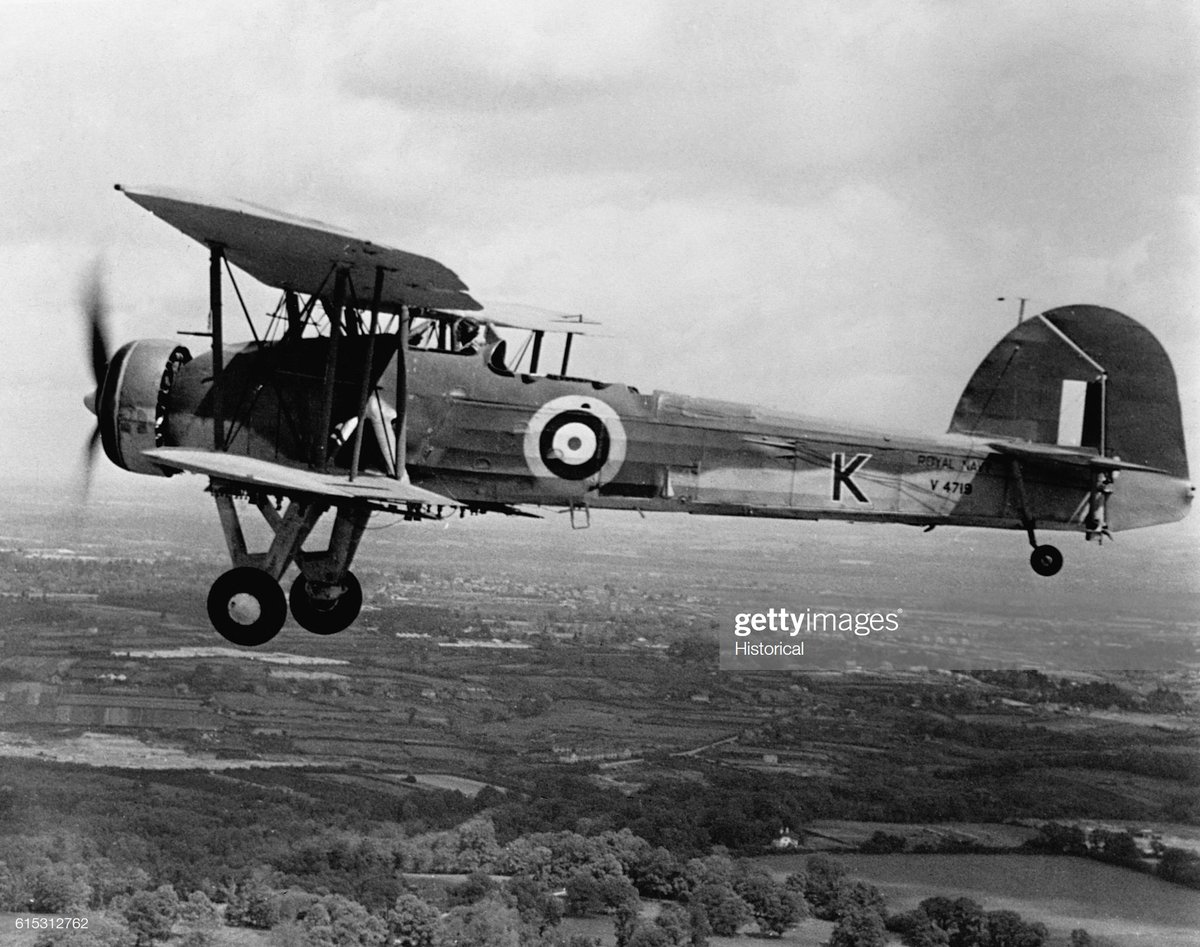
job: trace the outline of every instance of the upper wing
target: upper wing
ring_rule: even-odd
[[[403,306],[478,311],[482,306],[467,293],[467,287],[452,270],[434,260],[366,240],[333,226],[239,200],[213,200],[170,189],[130,189],[117,184],[117,190],[190,237],[207,245],[219,243],[229,261],[267,285],[313,296],[332,292],[331,271],[336,267],[346,267],[360,307],[370,304],[377,266],[384,269],[380,311],[397,312]]]
[[[1058,465],[1104,471],[1135,470],[1159,473],[1168,473],[1162,469],[1122,461],[1118,459],[1099,455],[1082,450],[1046,444],[1022,443],[1013,443],[1005,441],[990,441],[987,446],[1000,453],[1020,460],[1051,465]]]
[[[416,503],[435,506],[462,506],[457,501],[413,485],[406,478],[399,480],[377,474],[361,473],[352,482],[342,474],[312,472],[240,455],[186,448],[156,448],[143,452],[145,456],[162,466],[206,475],[214,478],[283,492],[325,497],[335,500],[353,499],[364,501],[377,508],[386,509],[409,503]]]

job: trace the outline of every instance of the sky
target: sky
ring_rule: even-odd
[[[160,185],[249,200],[338,225],[451,266],[478,296],[571,311],[601,320],[610,336],[577,344],[576,370],[607,380],[757,403],[872,426],[941,433],[975,365],[1015,322],[1019,295],[1033,312],[1071,303],[1107,304],[1140,320],[1165,344],[1179,374],[1191,456],[1200,457],[1200,16],[1194,2],[951,0],[804,2],[424,2],[0,3],[0,163],[0,277],[6,290],[0,347],[0,448],[5,475],[33,471],[53,482],[74,476],[94,422],[80,401],[92,387],[79,302],[86,275],[99,260],[111,296],[113,343],[203,328],[207,309],[207,252],[115,192],[113,184]],[[146,478],[103,469],[94,490],[142,490]],[[248,276],[240,282],[254,313],[274,307],[276,293],[252,290]]]

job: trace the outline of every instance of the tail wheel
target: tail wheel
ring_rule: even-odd
[[[1057,548],[1051,545],[1039,545],[1034,548],[1030,558],[1031,567],[1039,575],[1048,577],[1057,574],[1063,566],[1063,556]]]
[[[328,584],[311,582],[302,574],[297,577],[291,586],[289,602],[294,619],[305,629],[318,635],[331,635],[343,630],[353,623],[361,609],[363,597],[360,583],[352,572],[347,571],[340,582]]]
[[[213,626],[225,639],[238,646],[251,647],[262,645],[274,638],[283,626],[287,613],[287,604],[280,585],[267,573],[254,567],[237,567],[221,575],[212,585],[207,602],[208,613]]]

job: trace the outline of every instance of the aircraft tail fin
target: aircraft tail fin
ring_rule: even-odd
[[[1175,373],[1163,348],[1150,332],[1134,320],[1114,310],[1096,306],[1076,305],[1052,309],[1018,325],[992,349],[970,380],[959,401],[950,425],[950,432],[1018,439],[1036,443],[1095,449],[1100,454],[1162,470],[1182,479],[1189,477]]]

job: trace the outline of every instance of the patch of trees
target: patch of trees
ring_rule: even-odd
[[[889,928],[911,943],[979,947],[1041,947],[1045,931],[1009,912],[986,912],[966,900],[928,899],[917,912],[889,920],[877,889],[849,877],[842,865],[819,854],[808,858],[804,869],[780,880],[754,862],[737,859],[722,850],[686,859],[625,829],[585,835],[569,831],[530,834],[501,845],[487,816],[477,816],[454,828],[413,837],[372,835],[342,829],[278,844],[271,861],[254,865],[237,879],[208,881],[193,890],[166,883],[128,862],[113,861],[126,840],[109,839],[108,854],[101,854],[95,841],[58,835],[4,849],[17,855],[0,864],[0,908],[67,913],[103,908],[103,918],[87,940],[76,934],[43,938],[43,943],[79,947],[144,947],[167,942],[207,947],[219,922],[269,932],[269,944],[371,947],[392,943],[415,947],[503,945],[545,947],[583,947],[581,941],[564,937],[559,926],[564,915],[611,918],[619,947],[689,947],[752,930],[763,936],[778,936],[809,914],[834,922],[830,947],[883,945]],[[402,870],[423,859],[436,859],[439,870],[471,870],[465,881],[426,897],[404,888]],[[644,897],[659,901],[656,917],[645,909]],[[1181,873],[1195,867],[1178,863]]]
[[[1092,818],[1132,820],[1200,818],[1200,797],[1192,789],[1200,779],[1195,761],[1170,747],[1116,748],[1087,735],[1059,734],[1039,728],[986,725],[926,717],[914,734],[966,744],[965,750],[949,747],[947,764],[939,769],[926,764],[903,765],[902,751],[891,747],[888,763],[850,759],[844,776],[796,781],[725,767],[704,767],[704,781],[663,774],[629,797],[601,790],[582,773],[545,772],[545,784],[509,796],[490,810],[500,841],[535,832],[565,830],[586,826],[592,832],[627,826],[651,843],[687,856],[702,853],[717,845],[744,852],[762,849],[783,827],[818,818],[889,822],[1000,821],[1015,817]],[[1178,791],[1144,799],[1109,792],[1076,775],[1051,771],[1065,766],[1133,772],[1178,783]],[[960,766],[952,764],[960,751],[977,760]],[[992,760],[978,760],[980,747],[997,750]],[[686,812],[678,804],[680,797],[689,799]]]
[[[1190,785],[1200,784],[1200,760],[1192,752],[1176,752],[1169,748],[1144,747],[1106,748],[1095,747],[1081,750],[1062,749],[1029,751],[1009,754],[998,760],[975,763],[958,771],[957,779],[976,779],[1012,773],[1019,770],[1034,770],[1052,767],[1118,771],[1159,779],[1175,781]]]
[[[1051,822],[1040,825],[1037,837],[1027,841],[1022,847],[1040,853],[1084,857],[1147,873],[1153,873],[1163,880],[1200,890],[1200,855],[1186,849],[1163,845],[1153,841],[1150,856],[1142,853],[1132,832],[1101,829],[1085,830],[1077,825]]]
[[[441,901],[428,900],[411,891],[402,891],[388,904],[372,911],[353,899],[337,894],[318,895],[300,889],[272,887],[270,876],[261,874],[239,886],[231,896],[225,919],[232,924],[270,931],[270,943],[281,945],[319,945],[323,947],[380,947],[386,943],[405,947],[435,947],[452,944],[462,947],[526,947],[568,947],[556,928],[562,916],[561,904],[548,889],[528,879],[513,879],[502,885],[476,878]]]
[[[668,657],[675,661],[698,664],[706,669],[712,666],[718,654],[719,646],[716,637],[693,636],[689,635],[672,641],[667,650]]]
[[[1189,850],[1167,846],[1162,849],[1157,869],[1157,875],[1167,881],[1184,885],[1191,888],[1200,889],[1200,856]]]
[[[1042,947],[1048,939],[1047,927],[1038,922],[1027,922],[1016,912],[1004,910],[987,911],[975,901],[965,898],[934,897],[923,900],[916,909],[887,918],[887,929],[899,935],[905,947]]]
[[[903,852],[907,844],[907,838],[903,835],[877,830],[866,840],[860,844],[859,851],[865,854],[891,854]]]
[[[131,894],[116,896],[108,902],[103,915],[76,907],[57,912],[86,917],[87,927],[71,930],[54,930],[41,933],[34,942],[35,947],[149,947],[172,940],[183,947],[210,947],[214,942],[214,932],[222,925],[218,907],[202,892],[193,892],[183,900],[171,885],[162,885],[154,889],[141,889]]]
[[[782,826],[799,824],[811,815],[807,802],[810,790],[796,787],[795,781],[774,775],[713,768],[703,784],[692,779],[658,778],[628,797],[601,790],[583,775],[547,773],[544,785],[536,787],[523,799],[508,799],[490,811],[500,840],[541,832],[569,830],[585,824],[594,832],[625,827],[652,844],[686,856],[701,854],[718,845],[741,851],[759,851],[774,838]],[[686,810],[678,804],[681,798],[688,798]]]
[[[1132,688],[1107,681],[1080,681],[1051,677],[1038,670],[1030,670],[977,670],[969,673],[978,680],[1004,689],[1016,697],[1033,703],[1045,702],[1100,709],[1116,708],[1128,711],[1142,711],[1154,713],[1180,713],[1188,708],[1182,695],[1160,684],[1146,695]]]
[[[477,803],[454,791],[415,791],[400,798],[392,791],[336,781],[323,774],[292,770],[262,770],[233,776],[192,771],[153,771],[110,770],[26,761],[0,760],[0,779],[9,816],[0,828],[19,826],[25,839],[51,833],[83,840],[113,862],[133,862],[158,881],[188,892],[224,878],[242,878],[257,864],[277,864],[298,882],[375,903],[393,898],[394,888],[369,893],[376,863],[361,852],[362,865],[353,858],[356,843],[345,841],[369,835],[378,825],[407,817],[410,832],[457,824],[475,811]],[[395,868],[395,857],[391,847],[386,848],[387,878]],[[0,851],[11,852],[8,839],[0,838]],[[326,827],[330,825],[344,825],[343,835]]]
[[[492,826],[486,818],[475,818],[452,830],[396,841],[393,849],[398,865],[407,871],[474,871],[463,884],[449,888],[445,904],[461,908],[500,894],[518,911],[523,921],[544,931],[562,916],[610,916],[622,943],[689,943],[710,933],[731,934],[752,922],[765,934],[779,934],[806,914],[803,877],[780,882],[754,864],[718,854],[684,860],[626,829],[585,836],[571,831],[531,833],[499,846]],[[640,917],[643,896],[676,904],[652,924]],[[498,885],[486,872],[511,876],[506,884]],[[562,893],[561,900],[550,896],[555,890]]]
[[[379,910],[394,901],[403,887],[396,874],[396,859],[390,846],[370,838],[346,833],[322,835],[287,846],[273,856],[272,864],[285,884],[340,895],[354,900],[373,910]]]
[[[1133,835],[1128,831],[1116,831],[1096,828],[1086,832],[1078,826],[1047,823],[1040,827],[1038,836],[1026,842],[1023,847],[1038,852],[1086,857],[1127,868],[1144,871],[1149,869],[1149,864],[1145,859]]]

